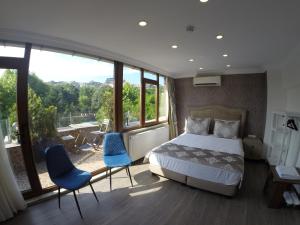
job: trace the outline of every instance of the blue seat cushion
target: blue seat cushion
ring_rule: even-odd
[[[123,154],[108,156],[104,156],[104,162],[107,168],[108,167],[119,167],[126,166],[130,165],[132,161],[131,160],[127,153]]]
[[[82,187],[90,181],[92,177],[91,173],[74,168],[69,172],[59,177],[53,178],[53,182],[58,186],[69,190],[76,190]]]

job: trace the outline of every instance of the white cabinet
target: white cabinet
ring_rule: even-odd
[[[278,165],[295,166],[300,163],[299,157],[300,147],[300,131],[299,133],[300,123],[300,113],[280,112],[272,112],[272,127],[270,137],[270,145],[267,152],[267,158],[268,162],[272,165]],[[286,126],[289,119],[293,119],[295,123],[298,128],[298,131],[297,131]]]

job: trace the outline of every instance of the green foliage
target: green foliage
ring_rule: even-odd
[[[44,102],[46,106],[56,106],[57,108],[57,112],[62,115],[67,115],[71,112],[75,112],[79,111],[79,88],[72,84],[66,83],[50,83],[49,86],[49,91],[47,95],[44,99]]]
[[[140,89],[139,87],[129,83],[130,82],[125,82],[123,85],[123,111],[124,115],[128,116],[129,121],[138,121],[140,118]],[[124,122],[126,119],[127,118],[124,118]]]
[[[34,89],[29,88],[28,101],[28,105],[30,114],[29,121],[31,133],[31,137],[34,143],[35,142],[44,139],[54,137],[56,136],[56,126],[55,128],[56,120],[56,107],[54,106],[45,107],[41,99],[33,90]]]
[[[92,104],[92,98],[95,91],[95,87],[86,85],[80,88],[79,97],[79,103],[81,112],[91,112]]]
[[[2,118],[3,119],[9,118],[11,113],[12,109],[15,108],[16,100],[16,88],[17,76],[14,70],[6,70],[3,75],[3,76],[0,77],[0,110]]]
[[[96,117],[98,121],[102,121],[105,119],[110,119],[110,121],[113,121],[113,107],[114,103],[113,88],[110,86],[105,86],[95,92],[93,98],[96,103],[97,99],[98,101],[99,108],[96,114]]]
[[[151,85],[147,86],[146,85],[145,100],[145,120],[152,120],[156,118],[156,87]]]

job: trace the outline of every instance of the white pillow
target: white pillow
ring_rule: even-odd
[[[185,130],[188,133],[200,135],[208,135],[209,128],[211,119],[209,118],[193,118],[189,117],[186,119]]]
[[[235,121],[223,120],[215,119],[214,130],[214,135],[218,137],[223,138],[233,139],[238,137],[238,136],[240,121]]]

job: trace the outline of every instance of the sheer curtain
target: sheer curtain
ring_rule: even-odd
[[[3,136],[2,131],[0,126],[0,222],[8,219],[14,216],[14,215],[18,210],[22,210],[26,208],[26,205],[22,195],[19,189],[12,170],[8,157],[4,144]]]
[[[178,136],[177,118],[176,111],[176,107],[175,92],[175,88],[174,79],[167,77],[167,86],[169,98],[169,108],[168,112],[169,124],[169,135],[170,139],[172,139]]]

